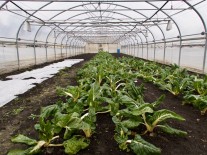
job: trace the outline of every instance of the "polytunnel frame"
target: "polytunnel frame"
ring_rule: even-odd
[[[136,12],[136,13],[140,14],[146,18],[146,19],[149,18],[139,12],[136,11],[130,8],[124,6],[111,3],[101,3],[104,4],[108,4],[118,6],[123,7]],[[83,6],[83,5],[98,4],[96,3],[85,3],[87,4],[78,5],[71,8],[67,9],[67,11],[71,9],[73,9],[77,7]],[[50,20],[65,12],[66,10],[63,11],[55,15],[48,20]],[[34,38],[34,44],[35,44],[37,33],[38,33],[42,26],[40,26],[40,27],[36,33],[35,37]],[[104,12],[110,12],[118,14],[120,14],[120,13],[109,11],[105,10]],[[154,40],[154,36],[149,29],[148,29],[144,26],[151,34],[153,37]],[[85,13],[84,11],[83,13],[81,13],[77,15],[74,15],[77,16],[78,16],[82,14],[86,14]],[[50,31],[52,32],[56,27],[55,27]],[[56,37],[54,45],[56,42],[57,37]],[[154,24],[158,26],[160,30],[161,30],[159,26],[156,24]],[[74,17],[74,16],[72,17],[68,18],[71,19]],[[122,16],[124,15],[126,16],[125,14],[121,14]],[[65,21],[69,20],[67,19],[65,20],[63,21]],[[54,51],[55,49],[55,44],[54,46]],[[98,11],[94,11],[92,12],[96,12]],[[49,32],[48,37],[50,34]],[[134,19],[130,17],[132,19],[132,20]],[[147,39],[145,36],[146,40],[147,40]],[[128,17],[129,19],[129,16],[127,16]],[[35,50],[35,45],[34,48]],[[84,20],[83,18],[82,20]]]
[[[206,58],[207,46],[207,30],[205,22],[203,18],[196,8],[194,7],[196,4],[195,5],[191,5],[189,2],[185,1],[184,2],[190,7],[186,9],[181,10],[184,11],[190,8],[197,14],[201,21],[203,25],[204,29],[205,39],[204,37],[205,41],[204,55],[203,62],[203,66],[202,69],[204,74]],[[155,8],[157,8],[157,10],[162,12],[168,17],[173,20],[173,19],[170,15],[160,8],[149,2],[153,1],[155,0],[151,0],[149,1],[138,1],[141,2],[145,2],[152,5],[152,6],[154,5]],[[181,50],[182,46],[181,48],[182,42],[182,35],[180,35],[179,38],[181,43],[180,43],[179,60],[179,66],[180,64]],[[13,3],[11,2],[13,1],[8,1],[8,0],[4,2],[0,7],[1,8],[9,2]],[[19,38],[17,36],[16,40],[16,44],[17,50],[18,51],[18,42]],[[107,1],[108,2],[125,2],[120,0],[114,1],[109,1],[111,0]],[[127,2],[139,2],[136,0],[130,0]],[[45,4],[45,5],[49,4],[48,5],[53,2],[57,2],[59,1],[50,1],[49,3]],[[77,0],[75,1],[73,2],[84,2],[86,1]],[[41,9],[40,8],[44,7],[44,5],[37,10],[34,12],[37,12]],[[23,11],[30,15],[28,12],[23,9]],[[30,16],[32,16],[38,19],[38,17],[33,16],[34,13]],[[164,37],[164,42],[162,43],[166,44],[166,41]],[[155,45],[157,43],[155,39],[154,41],[153,41]],[[61,1],[65,2],[64,0],[60,0],[59,3]],[[167,4],[170,1],[166,1]],[[99,2],[104,2],[102,1],[96,1]],[[165,45],[164,49],[164,51],[166,47]],[[148,42],[146,42],[147,44],[148,46]],[[19,65],[19,61],[18,59],[18,63]],[[46,0],[47,3],[48,0]],[[47,45],[47,44],[48,43],[44,44]],[[18,1],[18,0],[14,0],[17,1]],[[72,2],[74,1],[69,1]],[[203,1],[199,2],[200,3]],[[178,28],[179,30],[179,25]],[[157,42],[160,43],[162,42]],[[174,23],[176,23],[175,21]],[[18,54],[18,52],[16,53]],[[19,0],[20,1],[22,0]],[[44,23],[44,20],[43,21]]]
[[[147,19],[145,20],[147,20],[153,17],[159,10],[151,17],[150,18],[139,12],[135,10],[128,7],[126,7],[122,5],[110,3],[105,3],[105,2],[101,4],[106,4],[118,6],[128,9],[137,13],[141,15]],[[33,16],[34,14],[43,8],[52,3],[51,1],[50,3],[48,3],[39,8],[38,10],[34,12],[27,18],[25,20],[20,26],[17,35],[17,42],[18,40],[18,35],[20,30],[24,23],[25,22],[32,16],[36,18],[37,17]],[[59,13],[58,13],[49,19],[50,20],[67,11],[73,9],[77,7],[84,6],[84,5],[97,4],[97,2],[93,3],[88,3],[80,5],[75,6],[63,11]],[[117,12],[107,11],[107,9],[103,12],[111,12],[117,14],[121,14],[119,15],[125,16],[131,19],[137,21],[131,17],[124,14],[119,13]],[[37,34],[39,31],[44,25],[44,23],[37,31],[34,38],[34,45],[35,45],[36,39]],[[147,30],[150,32],[154,40],[155,40],[153,33],[146,27],[139,22],[137,23],[141,24]],[[148,40],[146,36],[144,34],[143,36],[145,37],[147,45],[147,56],[148,54]],[[55,61],[56,59],[56,55],[55,46],[57,37],[56,36],[54,43]],[[161,31],[163,35],[164,35],[163,31],[162,30],[159,26],[160,25],[156,24],[153,22]],[[35,64],[36,66],[36,55],[35,46],[34,47]],[[49,36],[51,32],[55,29],[56,29],[57,25],[55,25],[54,29],[53,27],[49,34],[47,35]],[[47,45],[46,47],[46,62],[47,60]],[[18,56],[18,66],[19,64],[19,54],[17,54]],[[92,12],[97,12],[98,10],[94,11],[89,11]],[[48,37],[47,36],[46,43],[47,44]],[[168,3],[166,2],[163,6],[164,6]],[[154,54],[155,52],[155,45],[154,47]],[[80,14],[85,14],[85,12],[81,13]],[[67,21],[68,19],[67,19],[63,21]],[[60,28],[59,25],[60,25],[59,23],[58,28]],[[17,51],[18,49],[18,44],[17,46]],[[79,14],[77,15],[74,16],[79,16]],[[71,19],[74,17],[70,17],[72,18],[68,18]],[[45,23],[44,21],[40,19],[42,21]],[[17,5],[14,3],[13,3],[13,4]],[[130,31],[133,32],[133,30]],[[166,38],[164,36],[162,37]],[[19,8],[21,9],[20,6]],[[26,10],[25,12],[27,13]],[[63,31],[65,30],[64,28]],[[18,51],[17,53],[19,53]],[[134,40],[133,41],[134,43]],[[134,44],[135,46],[135,43]],[[148,60],[148,57],[147,58]]]
[[[148,17],[141,13],[135,10],[128,7],[126,7],[122,5],[110,3],[106,3],[104,2],[101,4],[106,4],[118,6],[128,9],[137,13],[138,14],[139,14],[146,18],[146,20],[149,20],[151,18],[164,7],[168,2],[167,2],[159,9],[157,9],[157,12],[155,12],[153,16],[149,17]],[[57,14],[50,18],[51,19],[58,16],[59,15],[71,9],[73,9],[77,7],[84,6],[84,5],[97,4],[97,2],[95,3],[88,3],[80,5],[78,5],[63,11]],[[153,22],[160,30],[163,36],[164,44],[165,44],[164,46],[164,57],[163,59],[165,63],[165,52],[166,48],[165,47],[166,47],[165,36],[162,29],[159,26],[159,25],[154,22]],[[155,48],[156,48],[155,46],[156,42],[155,44],[155,39],[153,34],[147,27],[143,26],[147,30],[150,32],[153,38],[154,46],[154,60],[155,58]],[[143,36],[145,37],[147,45],[147,60],[148,58],[148,41],[144,34]],[[118,12],[114,12],[105,10],[104,12],[110,12],[119,14]],[[177,27],[180,33],[179,28],[176,23],[176,27]],[[52,31],[57,27],[55,27],[50,31]],[[94,11],[90,11],[93,12],[97,12],[98,10]],[[80,14],[85,14],[85,12],[81,13]],[[68,19],[64,20],[62,21],[67,21]],[[74,17],[70,17],[69,19],[73,18]],[[172,19],[175,24],[176,22]],[[78,15],[74,15],[76,16],[79,16],[79,13]],[[131,18],[133,20],[132,18],[128,16],[128,18]],[[126,16],[125,14],[121,14],[121,15],[125,15]],[[142,23],[137,22],[140,24]],[[167,16],[170,18],[168,15]],[[84,20],[83,18],[82,20]],[[56,38],[57,40],[57,37]],[[56,43],[56,40],[55,41]],[[143,48],[143,45],[142,46]],[[55,46],[54,47],[55,49]]]
[[[137,13],[141,15],[146,18],[147,21],[149,18],[143,14],[135,10],[128,7],[124,7],[126,6],[110,3],[104,3],[106,2],[102,3],[102,4],[106,4],[118,6],[128,9]],[[88,3],[80,5],[79,5],[69,8],[68,9],[61,12],[55,15],[49,19],[49,20],[54,18],[63,13],[69,10],[73,9],[77,7],[93,4],[97,4],[97,2],[95,3]],[[131,19],[136,21],[136,20],[129,16],[127,16],[124,14],[123,14],[116,12],[111,11],[107,11],[107,10],[107,9],[103,11],[105,12],[111,12],[117,14],[121,14],[119,15],[125,16]],[[73,18],[74,17],[87,13],[89,12],[84,12],[79,14],[78,14],[71,17],[65,20],[62,21],[66,21]],[[143,24],[143,27],[150,32],[153,38],[153,42],[155,39],[153,34],[147,27],[146,28]],[[162,30],[159,26],[159,25],[153,22],[161,31],[163,35],[164,40],[165,38],[164,34]],[[143,36],[145,37],[147,43],[149,42],[148,41],[146,36],[144,34]],[[52,32],[56,27],[55,27],[50,31]],[[154,47],[154,56],[155,54],[155,45]],[[97,12],[98,10],[94,11],[89,11],[92,12]],[[138,22],[138,23],[142,25],[142,23]],[[56,44],[56,41],[57,37],[56,37],[55,42]],[[150,17],[151,19],[154,15],[151,17]],[[148,49],[147,50],[147,54],[148,53]],[[163,8],[165,5],[164,3]],[[49,37],[50,32],[48,35]],[[76,29],[78,27],[77,25]],[[148,43],[147,46],[147,47],[148,48]],[[81,19],[84,20],[86,19]],[[65,30],[67,27],[64,29]],[[55,49],[55,44],[54,47]]]
[[[90,19],[95,17],[90,17],[88,18],[87,18],[79,20],[80,21]],[[89,27],[87,30],[87,31],[93,28]],[[117,18],[109,17],[111,19],[115,19]],[[78,27],[79,26],[75,27],[72,31]],[[81,29],[79,30],[82,30],[84,29],[84,27]],[[63,38],[67,36],[67,34],[63,37]],[[66,42],[66,47],[67,45],[67,40]],[[104,17],[108,17],[106,16],[101,16]],[[118,19],[118,20],[122,21],[119,19]],[[60,34],[59,32],[58,36]],[[115,29],[114,27],[113,29]],[[90,42],[89,40],[88,42]],[[67,28],[67,27],[66,26],[66,28]],[[70,32],[70,31],[69,30],[69,32]],[[62,38],[62,40],[63,40],[63,39]],[[62,43],[61,42],[61,44],[62,44]]]
[[[73,16],[65,20],[62,21],[66,21],[75,17],[89,12],[90,11],[86,12],[83,12],[79,14]],[[124,14],[123,14],[116,12],[109,11],[105,10],[105,12],[110,12],[122,15],[123,16],[125,16],[132,19],[133,21],[134,19]],[[68,10],[67,11],[74,8],[78,7],[83,6],[83,3],[82,5],[78,5],[74,7],[67,9]],[[85,5],[94,4],[98,4],[96,3],[86,3],[88,4],[84,4]],[[62,12],[58,13],[59,16],[60,14],[65,12],[66,10],[65,10]],[[111,3],[101,3],[104,4],[113,4]],[[55,27],[50,31],[52,32],[55,28]],[[57,15],[56,15],[51,18],[57,17]],[[98,12],[96,11],[91,11],[94,12]],[[133,9],[127,8],[131,10]],[[114,4],[117,6],[119,5]],[[65,30],[67,28],[66,26]],[[148,31],[152,32],[150,30]],[[86,19],[81,19],[84,20]],[[147,29],[145,26],[144,27]],[[153,37],[153,35],[151,32],[152,35]],[[119,6],[121,6],[120,4]],[[122,7],[124,7],[123,5]]]
[[[117,20],[124,21],[116,18],[114,18],[110,17],[111,19],[115,19]],[[91,18],[87,18],[79,20],[80,21],[89,19]],[[118,13],[116,14],[124,15],[124,16],[126,15]],[[73,29],[74,30],[76,28],[80,27],[78,26]],[[83,29],[79,29],[82,30],[86,27],[81,28]],[[111,13],[115,13],[117,12],[113,12]],[[143,35],[145,37],[143,33],[141,32]],[[132,19],[134,20],[135,19],[131,18]],[[80,13],[83,14],[85,13]],[[124,26],[127,27],[129,26]],[[80,15],[79,13],[78,15]],[[104,17],[103,15],[102,17]],[[118,25],[117,27],[119,27]],[[89,29],[91,29],[90,27]],[[110,12],[111,12],[111,11],[110,10]],[[128,17],[128,16],[127,15],[127,17]],[[135,20],[135,21],[136,21],[137,20]],[[122,24],[122,26],[123,26],[123,25]],[[133,26],[133,25],[132,24],[132,26]],[[69,26],[68,25],[68,27],[69,27]],[[67,27],[66,26],[66,28],[67,28]],[[88,29],[87,28],[87,30],[88,30]],[[69,30],[69,32],[70,32],[70,31]],[[153,35],[153,34],[152,33],[152,35]]]

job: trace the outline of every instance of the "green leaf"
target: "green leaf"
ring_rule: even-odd
[[[50,105],[46,107],[44,107],[41,109],[41,113],[40,117],[42,117],[46,119],[48,117],[53,114],[58,110],[58,107],[55,103],[54,105]]]
[[[157,127],[158,127],[164,132],[170,134],[172,134],[180,136],[186,136],[187,134],[187,132],[173,128],[169,126],[166,124],[164,125],[157,125]]]
[[[131,111],[128,110],[130,109],[122,109],[121,111],[120,109],[116,115],[121,115],[127,117],[133,117],[134,116]]]
[[[120,143],[125,143],[127,141],[128,137],[127,135],[121,135],[117,133],[114,135],[114,139],[115,139],[117,143],[122,144]]]
[[[189,95],[185,95],[184,98],[184,103],[192,103],[196,101],[196,100],[200,98],[200,95],[199,95],[187,94]]]
[[[92,133],[92,130],[90,124],[83,122],[81,123],[81,127],[80,127],[83,131],[84,132],[86,137],[89,138],[87,137],[91,137]]]
[[[130,148],[133,150],[136,155],[159,155],[161,154],[161,150],[155,146],[153,144],[149,143],[141,138],[141,136],[137,135],[136,135],[134,140],[132,140],[130,144]]]
[[[64,144],[65,152],[66,153],[70,155],[76,154],[78,152],[82,149],[84,149],[89,146],[90,141],[84,137],[82,136],[73,136],[72,138],[66,141],[64,141],[63,146]]]
[[[156,101],[152,103],[152,104],[154,108],[158,108],[158,106],[162,103],[165,98],[165,95],[161,95]]]
[[[142,121],[138,119],[136,119],[130,118],[132,119],[125,120],[121,122],[121,125],[129,129],[132,129],[139,126]]]
[[[132,114],[136,116],[143,115],[141,114],[148,113],[153,113],[154,111],[152,107],[152,104],[148,104],[147,103],[143,104],[137,108],[132,111]]]
[[[55,130],[57,126],[50,122],[51,121],[44,122],[44,118],[40,117],[39,122],[40,123],[35,125],[35,129],[39,132],[39,135],[40,139],[47,141],[47,142],[51,140],[50,139],[54,136],[55,132]]]
[[[20,134],[16,136],[11,139],[12,142],[19,143],[23,143],[29,145],[36,145],[37,143],[38,142],[34,139],[32,139],[26,136]]]
[[[12,150],[10,151],[9,151],[7,155],[24,155],[28,154],[28,151],[26,150]]]
[[[134,101],[135,99],[136,101],[138,96],[143,96],[144,89],[144,85],[143,84],[138,87],[136,87],[134,83],[130,83],[127,87],[128,89],[128,93],[132,99],[133,97]]]
[[[149,121],[150,121],[153,126],[155,126],[159,123],[166,120],[167,119],[173,119],[181,121],[182,121],[186,120],[181,116],[172,111],[164,109],[161,110],[157,111],[156,111],[150,119]]]
[[[126,135],[121,135],[116,133],[114,136],[114,138],[119,145],[119,148],[122,150],[130,151],[129,150],[128,146],[126,142],[128,138],[128,136]]]
[[[40,150],[31,151],[35,148],[33,147],[31,147],[25,150],[22,150],[18,149],[9,151],[7,155],[32,155],[36,154],[40,152]]]
[[[131,98],[126,95],[124,95],[120,97],[120,99],[121,103],[128,104],[126,105],[130,104],[134,104],[134,106],[138,107],[139,105],[139,104],[134,102],[137,102],[135,100]]]
[[[56,125],[60,127],[65,128],[66,126],[73,129],[75,128],[79,128],[81,124],[81,122],[82,120],[76,116],[80,116],[76,113],[71,114],[73,115],[69,114],[63,114],[59,113],[58,116],[57,120],[56,121]]]
[[[121,122],[120,119],[119,120],[117,116],[113,116],[112,119],[113,123],[117,124]]]
[[[122,95],[124,96],[119,97],[119,100],[121,104],[125,104],[129,109],[132,109],[137,108],[144,103],[143,97],[141,96],[137,96],[136,100],[135,100],[130,97],[126,95]]]
[[[71,129],[66,127],[64,134],[64,139],[68,139],[71,138],[72,134],[74,133],[74,129]]]
[[[110,107],[109,105],[110,109],[110,113],[112,117],[113,116],[118,112],[120,106],[119,103],[113,102],[109,103]]]

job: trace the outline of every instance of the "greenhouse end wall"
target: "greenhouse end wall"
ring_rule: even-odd
[[[96,53],[101,50],[106,51],[108,51],[110,53],[117,53],[118,44],[87,44],[86,47],[86,53]]]

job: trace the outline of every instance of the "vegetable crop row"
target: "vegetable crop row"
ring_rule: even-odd
[[[152,103],[146,103],[143,98],[144,90],[143,85],[137,86],[135,85],[134,81],[140,73],[138,74],[135,60],[126,58],[117,59],[105,52],[100,52],[80,70],[78,72],[78,86],[69,86],[66,88],[59,88],[58,93],[61,100],[55,104],[42,108],[41,113],[39,116],[39,122],[35,126],[36,131],[39,133],[39,139],[37,140],[20,134],[12,138],[13,142],[23,143],[29,145],[29,148],[25,150],[13,150],[9,152],[9,155],[14,155],[36,154],[48,147],[63,147],[66,154],[75,154],[82,149],[84,149],[90,145],[90,138],[96,130],[96,118],[99,113],[110,113],[112,119],[116,126],[114,137],[118,144],[120,149],[128,151],[132,150],[137,155],[161,154],[161,149],[146,141],[142,137],[142,135],[149,135],[154,136],[155,128],[163,132],[180,136],[185,136],[187,133],[169,126],[166,121],[169,119],[174,119],[180,121],[186,120],[181,116],[172,111],[165,109],[157,110],[159,106],[164,98],[164,94]]]
[[[126,64],[132,68],[133,72],[136,73],[137,77],[143,78],[145,80],[149,82],[151,82],[158,86],[161,89],[166,90],[173,94],[173,95],[177,96],[181,94],[183,97],[183,104],[192,104],[192,105],[200,110],[202,115],[206,113],[207,109],[207,75],[202,76],[202,77],[198,75],[190,75],[187,71],[187,70],[179,67],[178,65],[174,64],[170,66],[167,66],[159,64],[155,62],[146,61],[134,58],[125,58],[121,61]]]

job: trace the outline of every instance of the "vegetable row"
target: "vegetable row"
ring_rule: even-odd
[[[39,139],[36,140],[20,134],[12,138],[12,142],[24,143],[30,146],[25,150],[13,150],[9,152],[9,155],[35,154],[43,151],[49,147],[60,147],[64,148],[65,153],[70,155],[75,154],[82,149],[84,149],[90,145],[90,137],[96,132],[96,118],[99,113],[110,113],[112,120],[115,124],[115,133],[114,138],[119,145],[120,149],[128,151],[132,150],[136,155],[161,154],[161,149],[144,140],[142,135],[155,136],[155,132],[159,131],[180,136],[185,136],[187,132],[171,127],[167,124],[167,119],[173,119],[179,121],[183,121],[186,119],[172,111],[165,109],[157,109],[164,99],[164,95],[160,96],[157,100],[152,103],[146,103],[144,100],[144,92],[145,90],[143,85],[137,86],[134,82],[138,76],[144,75],[144,72],[137,72],[138,62],[130,58],[123,58],[117,59],[108,53],[104,52],[100,52],[81,69],[77,72],[78,78],[78,86],[69,86],[66,88],[59,88],[57,91],[60,97],[60,101],[52,105],[42,108],[41,113],[39,116],[39,121],[35,126],[36,131],[39,133]]]
[[[206,113],[207,109],[207,75],[193,75],[188,73],[186,69],[180,68],[178,65],[174,64],[170,66],[162,65],[155,62],[146,61],[138,59],[132,58],[125,58],[121,60],[125,64],[126,64],[132,68],[133,72],[136,73],[137,77],[143,78],[145,80],[153,83],[159,87],[161,89],[169,91],[171,93],[176,96],[181,95],[183,98],[183,104],[192,104],[192,105],[200,110],[202,115]]]

